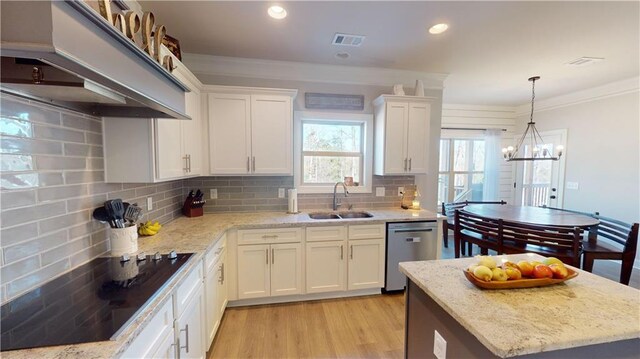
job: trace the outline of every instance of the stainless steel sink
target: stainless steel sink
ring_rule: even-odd
[[[340,218],[337,214],[331,213],[310,213],[308,214],[311,219],[321,220],[332,219],[340,219]]]
[[[373,215],[367,212],[361,211],[362,212],[354,211],[350,211],[348,212],[342,212],[338,213],[339,216],[344,219],[355,218],[369,218],[373,217]]]
[[[369,218],[374,216],[367,212],[349,211],[347,212],[334,213],[324,212],[310,213],[308,214],[311,219],[319,220],[336,219],[340,219],[363,218]]]

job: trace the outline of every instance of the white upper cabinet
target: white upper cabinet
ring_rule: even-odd
[[[405,96],[383,95],[374,100],[375,112],[375,128],[374,171],[375,175],[425,174],[427,170],[431,104],[432,98]]]
[[[189,88],[190,92],[185,93],[185,112],[192,120],[123,118],[109,118],[103,122],[103,138],[105,157],[105,176],[106,182],[140,182],[149,183],[203,175],[203,166],[202,133],[207,129],[203,126],[202,115],[202,99],[200,89],[202,85],[184,65],[175,59],[177,67],[172,74]]]
[[[209,142],[209,153],[210,175],[291,175],[293,170],[293,161],[292,131],[293,118],[292,99],[296,96],[297,90],[264,89],[212,86],[205,87],[206,92],[216,91],[208,94]]]

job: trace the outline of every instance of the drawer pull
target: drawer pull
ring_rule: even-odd
[[[263,235],[262,238],[265,239],[274,239],[278,238],[278,235]]]
[[[180,329],[181,332],[185,331],[185,341],[186,345],[184,346],[180,346],[181,350],[182,349],[184,348],[186,351],[186,353],[189,353],[189,326],[187,323],[185,326],[185,329]]]
[[[341,250],[340,258],[341,260],[345,259],[343,257],[343,245],[340,246]]]

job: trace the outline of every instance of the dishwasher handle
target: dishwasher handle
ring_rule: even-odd
[[[418,229],[397,229],[392,231],[395,233],[401,233],[418,232],[431,232],[435,229],[431,228],[420,228]]]

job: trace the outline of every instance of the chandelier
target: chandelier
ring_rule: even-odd
[[[535,93],[535,81],[539,80],[540,76],[535,76],[528,79],[532,84],[532,89],[531,112],[530,119],[524,133],[517,143],[514,149],[513,145],[502,149],[502,153],[504,158],[507,162],[512,161],[526,161],[549,160],[557,161],[562,155],[564,147],[560,145],[556,147],[556,156],[550,150],[550,146],[545,145],[544,141],[535,126],[533,120]]]

